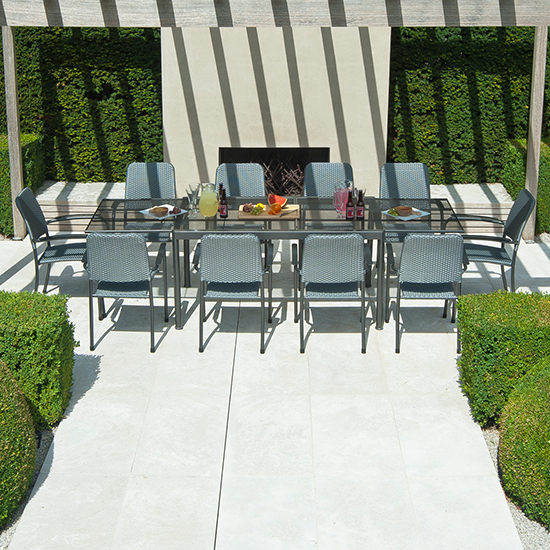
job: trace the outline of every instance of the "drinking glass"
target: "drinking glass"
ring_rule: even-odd
[[[349,189],[345,182],[341,182],[335,185],[335,189],[333,195],[333,204],[339,218],[345,218],[345,210],[348,198]]]
[[[198,214],[198,203],[200,187],[200,184],[190,184],[187,189],[187,197],[188,195],[190,209],[189,218],[196,218]]]

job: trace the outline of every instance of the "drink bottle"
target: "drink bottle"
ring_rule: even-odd
[[[356,207],[356,219],[361,220],[365,219],[364,218],[364,208],[363,195],[363,191],[359,189],[358,194],[358,199]]]
[[[222,188],[220,201],[219,206],[219,210],[220,218],[227,218],[228,216],[228,205],[226,196],[226,192],[224,188]]]
[[[352,191],[350,190],[349,189],[348,196],[348,200],[346,206],[346,220],[353,220],[355,215],[355,209],[353,201]]]

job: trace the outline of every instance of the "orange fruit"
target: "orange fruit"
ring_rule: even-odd
[[[280,212],[282,209],[282,208],[281,204],[277,203],[276,203],[271,206],[271,210],[273,210],[275,214]]]

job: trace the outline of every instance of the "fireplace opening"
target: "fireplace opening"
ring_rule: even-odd
[[[304,170],[306,165],[311,162],[329,162],[330,148],[326,147],[302,148],[262,148],[258,147],[242,148],[219,147],[219,163],[258,163],[263,167],[265,176],[266,192],[281,195],[303,195]]]

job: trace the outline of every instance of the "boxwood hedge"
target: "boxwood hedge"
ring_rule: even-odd
[[[510,396],[501,416],[500,429],[499,462],[504,489],[509,497],[520,506],[527,516],[550,528],[550,361],[547,357],[532,373],[524,377]]]
[[[0,360],[0,504],[0,527],[9,521],[12,514],[17,508],[27,492],[32,481],[36,456],[36,442],[32,419],[28,409],[26,400],[17,385],[8,368]]]
[[[462,343],[462,354],[458,362],[461,387],[468,398],[473,418],[483,426],[493,424],[497,422],[511,392],[522,378],[543,358],[550,357],[550,296],[542,294],[510,293],[501,291],[491,294],[469,295],[462,296],[458,301],[458,325],[460,330]]]
[[[0,296],[0,359],[7,365],[21,390],[27,399],[36,429],[53,425],[61,419],[69,401],[74,361],[74,349],[78,344],[74,339],[74,326],[69,320],[67,308],[67,296],[59,295],[46,295],[38,293],[15,293],[1,291]]]

